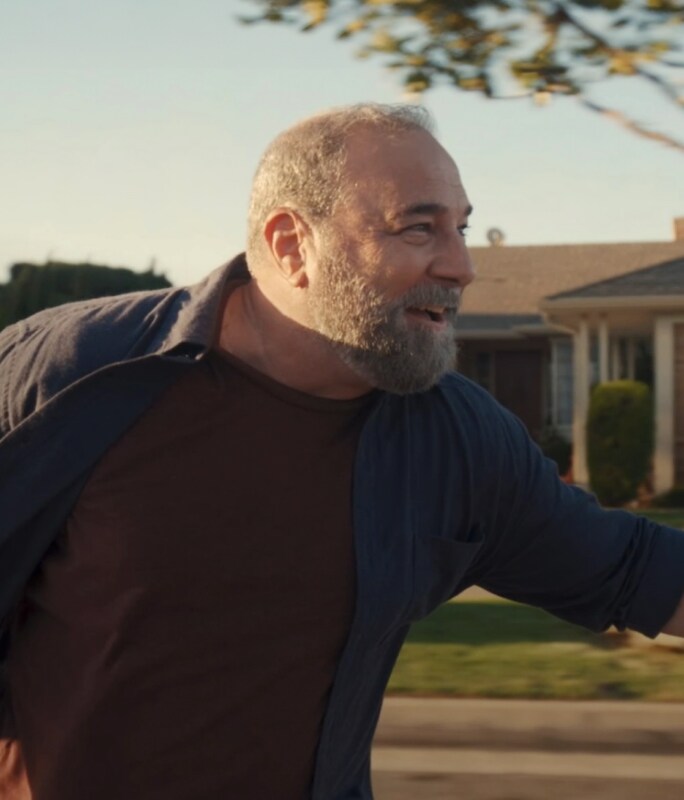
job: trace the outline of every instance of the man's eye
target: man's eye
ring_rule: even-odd
[[[416,223],[402,229],[400,233],[405,236],[412,237],[423,237],[432,232],[432,223]]]
[[[465,224],[458,227],[459,234],[464,238],[467,236],[467,232],[470,228],[470,224]]]

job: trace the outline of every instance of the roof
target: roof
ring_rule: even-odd
[[[633,271],[684,258],[684,240],[668,242],[651,242],[635,243],[476,247],[470,249],[476,268],[476,280],[465,290],[462,307],[463,315],[485,314],[489,315],[538,314],[541,300],[546,297],[602,282]]]
[[[457,326],[460,331],[465,331],[473,329],[479,330],[483,329],[494,330],[507,330],[522,325],[535,325],[543,323],[543,318],[541,314],[477,314],[459,313]]]
[[[611,279],[600,281],[572,290],[554,295],[547,299],[551,301],[572,298],[635,297],[684,295],[684,255],[683,257],[650,267],[634,271]]]
[[[532,336],[547,335],[554,330],[553,326],[549,326],[542,314],[477,314],[459,313],[457,325],[460,340],[479,338],[507,339]]]

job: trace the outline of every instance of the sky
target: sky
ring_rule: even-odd
[[[355,44],[337,42],[330,27],[306,35],[278,25],[241,26],[236,16],[255,10],[247,0],[0,0],[0,281],[7,278],[6,268],[15,261],[84,261],[143,270],[153,265],[175,284],[193,283],[244,248],[246,211],[251,178],[263,148],[280,131],[300,118],[331,106],[364,101],[397,103],[404,100],[397,76],[384,69],[380,60],[354,58]],[[474,209],[469,236],[470,245],[484,245],[488,229],[501,228],[509,245],[590,242],[672,240],[672,217],[684,215],[684,154],[641,138],[581,107],[573,98],[562,98],[541,109],[528,100],[492,101],[444,87],[425,94],[424,102],[435,117],[439,138],[456,160]],[[656,94],[627,78],[592,86],[592,98],[630,111],[639,121],[684,139],[684,116]]]

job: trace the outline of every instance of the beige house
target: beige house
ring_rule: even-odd
[[[511,247],[504,245],[472,249],[478,277],[465,293],[459,335],[461,343],[460,370],[487,388],[524,421],[534,438],[540,439],[551,428],[573,442],[574,481],[583,485],[588,482],[585,451],[585,425],[590,389],[596,382],[627,377],[647,381],[654,390],[656,413],[655,489],[659,493],[684,480],[684,219],[675,220],[675,240],[671,242]]]

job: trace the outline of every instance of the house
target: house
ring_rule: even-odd
[[[658,493],[684,481],[684,218],[675,220],[675,239],[670,242],[536,246],[515,247],[504,245],[471,249],[478,279],[466,290],[459,323],[459,370],[485,387],[522,419],[533,437],[539,441],[545,432],[552,428],[573,443],[574,479],[581,484],[588,484],[585,447],[585,425],[590,389],[596,382],[629,377],[645,381],[653,387],[656,409],[655,488]]]

